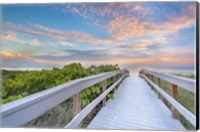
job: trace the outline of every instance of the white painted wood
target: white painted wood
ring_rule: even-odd
[[[125,70],[120,70],[118,71],[110,72],[97,75],[84,78],[78,79],[72,81],[43,91],[23,98],[18,100],[13,101],[9,103],[5,104],[1,106],[1,111],[2,127],[14,127],[21,126],[26,123],[39,116],[50,109],[59,104],[65,100],[76,94],[86,88],[116,75],[120,73],[125,73],[129,71]]]
[[[90,123],[87,128],[90,129],[121,129],[142,130],[160,130],[158,131],[165,130],[185,130],[185,129],[181,123],[176,119],[172,118],[171,113],[171,112],[162,101],[158,99],[156,93],[152,91],[149,85],[141,78],[137,76],[132,76],[125,78],[123,82],[120,85],[118,90],[115,94],[115,99],[113,100],[109,99],[105,107],[103,107]]]
[[[143,75],[141,76],[152,85],[165,99],[173,106],[178,110],[176,111],[179,111],[190,123],[194,126],[196,126],[196,119],[195,115],[194,115],[183,106],[178,102],[170,96],[163,90],[153,82],[149,79]]]
[[[173,75],[169,74],[161,73],[149,70],[148,70],[145,69],[141,71],[144,73],[148,73],[157,77],[161,79],[169,82],[178,86],[187,90],[191,92],[196,93],[196,81],[192,79],[178,76]]]
[[[123,76],[116,82],[111,86],[104,92],[102,94],[89,104],[79,113],[72,119],[73,120],[64,127],[66,128],[76,128],[81,122],[94,108],[106,97],[108,93],[114,89],[116,85],[120,83],[121,81],[125,76],[125,75]]]

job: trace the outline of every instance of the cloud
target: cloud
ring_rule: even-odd
[[[149,39],[140,39],[132,43],[128,44],[124,44],[119,46],[120,49],[127,49],[143,53],[149,53],[150,51],[154,51],[158,49],[162,49],[163,47],[167,45],[167,43],[165,39],[151,39],[153,40]]]
[[[152,18],[147,17],[143,19],[142,20],[140,16],[134,16],[134,15],[129,17],[122,15],[117,15],[114,19],[110,20],[106,26],[105,26],[108,31],[111,35],[111,38],[115,40],[125,40],[133,38],[143,37],[147,36],[156,37],[164,37],[170,34],[175,34],[181,30],[182,29],[190,27],[194,25],[195,23],[195,5],[190,5],[185,8],[187,9],[182,9],[182,11],[180,11],[180,15],[176,16],[176,17],[168,15],[166,21],[162,22],[158,22]]]
[[[69,63],[64,62],[48,61],[43,60],[39,60],[32,58],[29,56],[25,54],[14,54],[7,52],[0,52],[1,59],[2,65],[1,63],[0,68],[9,69],[19,70],[34,69],[49,68],[61,66],[68,64]]]
[[[127,40],[133,38],[143,37],[150,36],[162,36],[166,34],[165,30],[162,29],[157,23],[152,20],[148,19],[140,20],[140,17],[134,17],[136,16],[128,17],[121,15],[120,15],[110,21],[108,23],[105,27],[107,30],[111,35],[111,39],[118,40]]]
[[[102,61],[110,61],[117,60],[123,58],[143,58],[148,56],[148,54],[142,53],[135,51],[133,53],[133,50],[88,50],[84,51],[78,50],[68,50],[64,51],[69,54],[65,55],[56,56],[52,55],[41,55],[31,56],[34,58],[40,60],[64,61],[97,61],[95,60]]]
[[[131,38],[140,37],[152,34],[153,31],[153,35],[159,35],[164,33],[162,32],[160,27],[159,27],[154,23],[144,18],[148,15],[151,15],[153,12],[150,8],[139,2],[136,2],[132,3],[128,2],[126,3],[112,3],[100,4],[102,3],[94,4],[67,4],[65,12],[69,12],[75,14],[76,14],[84,18],[89,19],[96,23],[107,30],[110,34],[108,35],[110,35],[107,40],[116,41],[126,40]]]
[[[67,46],[74,47],[75,45],[75,44],[67,42],[62,41],[58,43],[65,46]]]
[[[8,34],[10,35],[6,35],[0,34],[1,41],[2,40],[11,40],[16,39],[16,35],[12,33]]]
[[[12,32],[10,32],[6,35],[1,35],[2,42],[3,41],[9,41],[16,42],[22,44],[28,44],[34,46],[41,46],[44,44],[39,41],[40,40],[35,39],[25,40],[20,38],[16,36],[17,35]]]
[[[15,31],[31,35],[36,36],[42,36],[48,38],[53,38],[57,40],[72,40],[77,42],[86,43],[93,43],[97,40],[98,43],[99,41],[99,40],[86,33],[82,32],[74,31],[64,31],[51,28],[46,27],[38,24],[33,24],[34,28],[31,28],[24,26],[6,22],[3,26],[4,28],[4,30],[8,30]],[[31,44],[34,45],[39,45],[39,42],[35,40],[33,40]],[[9,37],[14,37],[16,40],[16,37],[15,36],[7,36],[7,40],[8,38]],[[26,43],[23,41],[21,41],[17,40],[21,43]],[[61,44],[64,44],[62,41]],[[12,40],[11,38],[10,40]]]
[[[28,56],[24,54],[14,54],[7,52],[2,52],[4,51],[0,52],[0,55],[4,58],[8,59],[13,58],[28,58]]]
[[[88,39],[92,38],[92,36],[88,34],[82,32],[74,31],[70,31],[70,32],[58,30],[56,29],[48,28],[44,26],[37,24],[35,24],[31,25],[35,27],[30,28],[31,26],[27,27],[29,26],[16,25],[16,24],[6,22],[6,23],[3,24],[3,28],[4,30],[8,30],[15,31],[27,34],[35,36],[40,36],[49,38],[60,39],[72,39],[76,40],[81,39]]]
[[[116,64],[123,65],[127,64],[132,65],[142,65],[140,66],[149,65],[166,65],[186,65],[194,65],[194,57],[186,55],[187,56],[178,56],[174,54],[170,54],[166,55],[166,51],[162,50],[159,51],[163,53],[158,55],[160,56],[156,56],[138,51],[136,51],[129,49],[131,50],[88,50],[84,51],[80,50],[66,50],[64,51],[68,54],[66,55],[44,55],[40,55],[28,56],[24,54],[14,54],[6,52],[1,52],[2,57],[4,62],[3,63],[3,67],[11,68],[14,67],[18,68],[23,67],[21,68],[36,67],[54,67],[61,66],[74,62],[80,62],[84,64],[82,65],[89,65],[96,64],[94,65],[109,64]],[[183,52],[183,54],[185,53],[187,52]]]
[[[194,58],[186,58],[172,57],[168,57],[160,59],[159,59],[152,57],[143,58],[142,59],[136,58],[123,58],[115,59],[111,61],[112,60],[103,59],[105,60],[89,60],[91,59],[85,60],[76,60],[60,61],[56,61],[58,65],[59,64],[62,65],[63,63],[80,62],[84,64],[85,65],[90,65],[94,64],[96,65],[107,64],[111,64],[115,65],[116,64],[121,65],[128,64],[133,66],[136,65],[140,65],[141,67],[147,65],[156,65],[154,66],[162,65],[163,68],[168,65],[177,66],[177,67],[180,66],[185,67],[183,66],[190,65],[190,66],[194,65]],[[50,63],[55,63],[55,61],[46,60],[42,60]]]
[[[137,2],[132,3],[126,2],[128,3],[97,3],[99,4],[93,3],[71,4],[67,4],[64,10],[65,12],[70,13],[76,14],[86,19],[90,19],[91,20],[99,25],[109,33],[105,38],[99,38],[95,37],[90,34],[84,32],[78,31],[70,31],[60,30],[48,27],[38,24],[34,24],[27,26],[16,24],[9,23],[7,22],[3,24],[3,28],[7,30],[15,31],[25,33],[30,35],[56,39],[60,41],[61,45],[66,45],[70,46],[71,44],[65,42],[70,42],[86,44],[90,46],[96,46],[117,47],[122,45],[121,41],[132,39],[135,39],[141,37],[152,37],[156,38],[160,37],[160,38],[169,36],[171,34],[177,34],[177,32],[184,28],[189,27],[195,24],[194,5],[189,5],[184,9],[180,11],[180,15],[173,17],[175,16],[168,15],[166,21],[162,22],[157,22],[153,17],[149,17],[153,14],[157,14],[150,8],[143,3]],[[40,45],[36,41],[31,44],[34,45]]]
[[[35,30],[32,29],[24,26],[20,24],[15,24],[8,22],[4,22],[3,25],[3,30],[8,30],[20,32],[36,36],[46,36],[46,34],[42,32]]]
[[[138,64],[142,65],[147,64],[153,64],[157,65],[162,64],[169,64],[174,65],[174,64],[178,65],[193,64],[194,66],[194,58],[190,57],[185,58],[175,57],[161,57],[163,58],[155,57],[147,57],[145,58],[133,58],[125,59],[127,58],[116,60],[114,60],[110,63],[114,64],[112,63],[117,64],[135,64],[133,65]]]
[[[129,17],[134,14],[135,15],[146,16],[144,15],[150,14],[153,12],[147,7],[142,6],[142,4],[138,2],[131,3],[129,2],[125,3],[125,2],[123,3],[97,3],[99,4],[93,3],[89,4],[91,3],[84,4],[86,3],[76,4],[67,4],[65,9],[61,9],[65,12],[68,13],[76,14],[86,19],[88,19],[94,22],[94,24],[101,26],[102,26],[108,22],[110,20],[115,18],[119,15],[125,15],[128,17]]]
[[[35,38],[33,39],[25,39],[20,37],[15,34],[17,33],[12,32],[8,32],[5,34],[1,34],[1,39],[4,45],[4,42],[10,41],[15,43],[19,43],[25,45],[25,44],[35,46],[54,46],[55,48],[56,44],[57,43],[49,42],[42,42],[39,40]]]
[[[1,37],[2,41],[11,41],[19,43],[24,44],[27,42],[17,37],[16,34],[12,33],[14,32],[10,32],[5,35],[1,34]]]
[[[153,41],[149,40],[144,40],[146,39],[142,40],[138,42],[137,42],[133,45],[137,48],[145,48],[153,43]]]
[[[49,38],[53,39],[52,38],[57,40],[59,44],[63,45],[72,46],[72,43],[66,42],[69,41],[74,41],[72,42],[77,43],[86,44],[92,46],[107,46],[109,47],[116,46],[120,45],[120,43],[106,38],[104,39],[96,38],[89,34],[83,32],[75,31],[64,31],[56,29],[46,27],[38,24],[34,24],[32,25],[34,28],[25,27],[25,26],[9,23],[5,22],[7,23],[4,23],[4,30],[6,29],[13,32],[13,31],[35,36],[37,37],[37,36],[41,37],[42,36],[49,39]],[[38,46],[42,44],[39,40],[34,40],[26,42],[27,41],[21,40],[15,37],[14,35],[15,39],[14,40],[18,42],[24,44],[24,43],[28,43],[35,46]],[[48,43],[48,45],[53,45],[52,43]],[[14,41],[13,40],[9,40],[12,41]],[[73,45],[75,46],[74,43]]]
[[[138,2],[132,3],[123,3],[91,4],[67,4],[65,12],[76,14],[86,19],[89,19],[97,25],[104,28],[108,33],[107,38],[103,39],[92,38],[90,42],[92,46],[100,46],[125,48],[130,48],[135,50],[139,50],[144,52],[148,50],[154,50],[154,48],[160,48],[160,45],[170,45],[166,42],[169,40],[174,43],[180,39],[179,33],[183,29],[191,27],[195,25],[195,4],[188,4],[184,6],[179,6],[182,8],[177,9],[175,14],[179,14],[174,16],[165,12],[160,12],[162,18],[158,18],[161,20],[162,19],[165,21],[158,21],[155,17],[158,13],[153,10],[150,6],[145,6],[145,4]],[[122,41],[126,41],[135,39],[136,41],[139,37],[143,39],[141,41],[135,42],[130,41],[125,44],[122,44]],[[152,40],[148,40],[143,40],[145,38],[149,38]],[[78,42],[84,42],[83,40]]]
[[[48,55],[32,56],[35,59],[39,60],[65,62],[81,61],[81,62],[97,64],[108,62],[112,64],[173,64],[181,64],[179,65],[186,64],[194,64],[194,59],[196,59],[192,56],[188,56],[188,54],[184,55],[188,51],[183,51],[182,55],[180,51],[178,54],[180,55],[175,55],[176,52],[171,54],[170,50],[172,49],[160,50],[155,50],[155,53],[153,52],[149,54],[146,52],[136,51],[131,49],[129,50],[97,50],[77,51],[79,50],[74,51],[68,50],[70,51],[65,51],[70,53],[72,54],[59,56]],[[173,53],[175,51],[173,50],[172,50]]]
[[[195,5],[188,5],[187,7],[182,10],[182,14],[180,16],[174,17],[169,17],[169,20],[168,21],[163,23],[163,28],[164,28],[169,31],[175,32],[181,30],[181,29],[189,27],[195,24],[196,23],[195,10],[196,9]]]
[[[180,8],[181,10],[175,8],[172,12],[176,11],[175,15],[161,11],[159,18],[153,7],[137,2],[129,3],[100,3],[66,4],[64,11],[71,14],[80,16],[88,21],[93,22],[94,25],[91,24],[91,29],[87,29],[86,31],[91,30],[95,26],[101,30],[105,30],[103,34],[99,33],[102,38],[95,37],[94,35],[86,32],[74,30],[62,30],[35,23],[16,24],[7,22],[3,23],[3,29],[7,34],[0,35],[3,41],[7,41],[36,46],[59,46],[69,48],[77,48],[77,50],[67,50],[63,52],[59,47],[53,50],[49,48],[45,54],[45,52],[39,53],[33,53],[37,55],[32,56],[24,54],[14,54],[6,52],[1,53],[5,62],[6,66],[12,67],[12,65],[18,67],[26,66],[29,67],[33,65],[32,67],[36,66],[61,66],[73,62],[81,62],[88,65],[91,64],[103,64],[107,63],[125,65],[123,64],[132,65],[162,65],[161,67],[165,65],[179,66],[182,65],[193,65],[195,57],[193,49],[189,47],[185,47],[184,44],[179,44],[181,43],[180,39],[188,35],[180,36],[179,35],[182,29],[193,27],[195,24],[195,5],[189,5]],[[81,50],[79,45],[88,45],[86,48],[95,50]],[[31,35],[26,38],[18,35],[15,33],[21,33]],[[51,39],[55,43],[40,41],[44,39],[50,41]],[[40,47],[33,47],[39,49]],[[105,50],[98,50],[100,49],[107,49]],[[193,36],[190,32],[189,35]],[[34,38],[32,39],[26,39],[28,38]]]
[[[94,38],[90,35],[86,33],[77,31],[64,31],[51,28],[46,27],[38,24],[34,24],[34,25],[36,28],[36,30],[40,30],[39,31],[46,34],[46,37],[52,37],[56,39],[70,40],[72,39],[76,41],[83,42],[89,42],[86,40],[90,40]]]
[[[183,45],[174,46],[172,45],[171,47],[166,45],[167,46],[162,46],[154,50],[148,52],[151,52],[152,55],[155,56],[159,55],[160,58],[165,57],[169,57],[173,58],[173,57],[177,58],[175,57],[182,58],[193,58],[194,61],[195,57],[195,49],[191,50],[191,49],[190,45],[186,45],[182,46]]]
[[[145,40],[137,41],[131,45],[123,45],[126,47],[120,47],[119,49],[95,50],[66,50],[61,54],[56,52],[40,55],[29,56],[22,54],[13,54],[5,52],[0,53],[5,57],[3,58],[12,59],[10,58],[26,59],[25,63],[29,62],[31,60],[38,63],[39,64],[49,66],[60,66],[73,62],[81,62],[88,65],[91,64],[103,64],[107,63],[116,64],[142,64],[173,64],[171,65],[178,64],[183,65],[190,64],[194,64],[194,57],[193,52],[190,51],[189,48],[181,46],[175,47],[167,47],[167,45],[160,45],[156,48],[154,49],[150,49],[147,47],[154,45],[155,45],[155,41],[147,40],[143,39]]]
[[[178,73],[179,72],[186,73],[188,72],[193,73],[193,70],[191,69],[195,69],[195,68],[194,64],[186,64],[182,65],[178,64],[167,64],[163,63],[165,64],[133,64],[135,65],[131,64],[124,64],[118,65],[122,68],[125,68],[130,70],[128,71],[132,74],[138,74],[141,69],[145,69],[146,68],[160,72]]]
[[[37,46],[41,46],[43,44],[36,39],[32,39],[34,40],[31,40],[27,43],[30,43],[30,45]]]
[[[13,58],[5,59],[7,58],[2,58],[2,61],[1,68],[12,69],[16,70],[19,69],[32,69],[32,68],[36,69],[41,68],[49,68],[47,67],[51,68],[50,67],[52,68],[52,65],[48,65],[41,63],[39,63],[30,59],[24,58]]]

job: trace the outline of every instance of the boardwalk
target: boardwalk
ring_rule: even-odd
[[[196,84],[195,80],[177,76],[144,69],[139,72],[139,74],[142,78],[135,76],[129,76],[129,72],[126,68],[121,70],[113,71],[74,80],[54,87],[31,95],[11,102],[1,106],[2,127],[16,127],[23,126],[27,123],[43,114],[54,107],[73,96],[73,118],[64,128],[78,128],[83,120],[84,120],[99,103],[103,103],[104,105],[87,127],[90,129],[122,129],[145,130],[185,130],[182,124],[176,119],[171,116],[176,117],[178,112],[181,115],[196,128],[196,116],[177,101],[178,90],[176,89],[179,87],[195,94],[196,88]],[[101,82],[102,93],[81,110],[81,91]],[[172,111],[169,110],[163,102],[159,99],[154,91],[153,92],[147,82],[163,97],[171,104]],[[166,81],[172,84],[171,87],[167,87],[171,90],[171,96],[164,91],[161,87],[161,79]],[[119,89],[115,93],[115,99],[106,101],[106,96],[119,84]],[[108,87],[106,87],[107,80],[111,78],[114,82]],[[153,79],[157,79],[157,83],[152,82]]]
[[[100,111],[88,126],[88,128],[93,129],[124,129],[147,130],[183,130],[185,129],[180,122],[176,119],[172,118],[171,112],[162,101],[158,99],[157,95],[153,92],[144,80],[137,76],[131,76],[127,78],[121,83],[121,84],[118,90],[115,94],[115,98],[114,100],[110,100],[105,104],[107,105],[100,110]]]

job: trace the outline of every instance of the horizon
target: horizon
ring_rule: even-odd
[[[128,2],[116,3],[79,3],[55,4],[1,5],[2,10],[3,26],[1,36],[2,45],[1,46],[1,56],[2,62],[1,69],[5,68],[9,69],[50,69],[54,67],[60,67],[75,62],[79,62],[84,66],[107,64],[118,64],[120,68],[126,68],[134,72],[145,67],[159,71],[194,72],[195,75],[196,57],[196,16],[195,12],[196,6],[196,2]]]
[[[132,75],[138,75],[140,70],[145,69],[151,70],[163,73],[175,74],[190,75],[191,75],[191,74],[196,76],[196,72],[195,70],[193,71],[189,69],[188,71],[188,69],[176,70],[168,68],[169,69],[164,68],[166,69],[158,69],[160,70],[145,67],[141,68],[142,67],[134,69],[129,69],[129,74]],[[65,65],[60,67],[43,68],[0,68],[0,71],[4,70],[9,71],[36,71],[49,70],[53,70],[53,68],[57,68],[61,69],[65,67],[63,66],[67,66]],[[83,66],[82,64],[83,68],[88,68],[92,65],[88,66]],[[121,69],[125,69],[127,68],[123,68],[119,67]],[[96,65],[97,67],[101,65]],[[78,63],[80,62],[76,62],[74,63]],[[69,63],[68,65],[70,65]],[[107,65],[109,65],[108,63]]]

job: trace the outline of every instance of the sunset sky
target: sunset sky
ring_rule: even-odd
[[[176,71],[193,71],[195,63],[195,51],[196,35],[195,37],[196,19],[195,13],[196,7],[195,2],[133,2],[129,3],[83,3],[65,4],[9,5],[2,5],[3,30],[1,36],[1,48],[2,68],[21,69],[35,69],[60,67],[73,62],[81,62],[84,66],[106,64],[118,64],[122,68],[127,68],[132,71],[146,67],[152,69],[165,71],[169,70]]]

